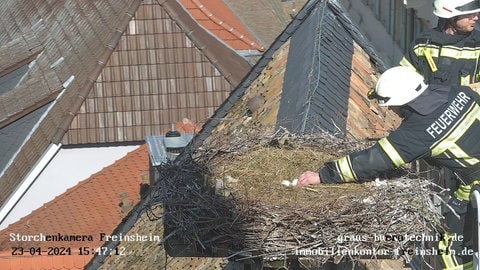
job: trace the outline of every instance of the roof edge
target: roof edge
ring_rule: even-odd
[[[217,68],[218,68],[228,82],[233,86],[237,86],[248,72],[251,68],[247,60],[240,55],[235,51],[229,48],[196,22],[178,1],[174,0],[165,0],[157,3],[163,7],[169,15],[212,63]],[[220,59],[215,56],[220,54],[224,56]]]
[[[31,37],[35,36],[32,34],[27,34],[27,38],[18,38],[11,41],[0,48],[0,54],[15,54],[18,61],[8,61],[0,66],[0,77],[1,77],[11,72],[28,63],[32,62],[43,49],[43,48],[37,40]],[[31,44],[27,43],[30,42]]]
[[[142,0],[133,0],[131,4],[123,16],[123,19],[120,26],[112,33],[108,43],[105,44],[104,52],[97,61],[96,65],[86,79],[72,103],[73,103],[69,111],[65,114],[58,127],[52,139],[52,142],[57,144],[61,142],[64,136],[68,130],[73,120],[77,114],[92,88],[93,88],[94,84],[119,42],[129,23],[134,16],[136,11],[142,3]]]
[[[0,224],[5,220],[13,209],[21,199],[28,190],[30,186],[34,183],[38,176],[45,168],[48,164],[58,152],[61,147],[60,143],[59,145],[51,143],[48,147],[44,152],[42,156],[33,167],[31,171],[28,174],[23,180],[21,184],[16,189],[6,200],[0,209]]]
[[[362,48],[375,62],[381,72],[383,72],[387,69],[387,65],[384,62],[376,52],[368,40],[363,34],[358,26],[349,18],[348,13],[338,1],[339,0],[328,0],[327,3],[331,9],[334,14],[338,16],[339,20],[346,31],[350,33],[354,39]]]
[[[220,27],[228,31],[233,35],[238,38],[244,43],[255,48],[257,50],[261,52],[265,51],[265,47],[261,44],[254,40],[252,40],[244,35],[244,34],[240,32],[232,26],[227,23],[220,18],[218,17],[206,7],[205,6],[200,0],[192,0],[192,1],[196,7],[200,9],[200,11],[204,14],[213,22]]]
[[[47,96],[46,96],[41,99],[36,101],[26,108],[23,108],[19,111],[12,115],[8,115],[6,118],[0,119],[0,129],[16,121],[34,111],[42,107],[55,100],[59,94],[60,93],[65,89],[62,88],[58,88],[52,92]]]
[[[317,4],[326,0],[312,0],[305,4],[305,5],[266,51],[239,85],[235,88],[227,99],[219,107],[214,114],[204,125],[202,129],[187,147],[187,151],[183,151],[181,155],[175,161],[181,163],[187,158],[190,151],[199,147],[211,133],[214,129],[228,113],[237,101],[243,96],[245,92],[251,84],[261,73],[271,60],[273,56],[301,25],[310,14]]]

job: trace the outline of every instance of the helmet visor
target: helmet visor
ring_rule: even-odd
[[[378,94],[375,90],[374,88],[370,89],[370,90],[367,95],[368,99],[377,99],[379,104],[381,105],[384,104],[390,100],[390,97],[383,97],[379,95]]]
[[[474,1],[472,1],[469,3],[459,6],[456,7],[457,10],[463,12],[469,12],[467,11],[477,12],[478,9],[480,9],[480,1],[478,0]]]

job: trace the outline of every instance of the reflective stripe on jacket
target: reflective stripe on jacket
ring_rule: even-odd
[[[408,107],[407,112],[403,121],[399,128],[386,137],[380,140],[370,148],[359,152],[353,153],[334,161],[326,163],[320,172],[322,183],[335,183],[359,181],[369,181],[383,172],[420,158],[424,158],[434,165],[447,167],[457,173],[470,172],[468,181],[480,178],[471,172],[480,172],[471,168],[480,167],[480,145],[479,141],[480,127],[480,96],[468,87],[458,86],[450,89],[445,95],[449,95],[447,100],[427,115],[423,115]],[[433,95],[421,97],[427,99]]]
[[[456,86],[457,85],[467,85],[479,81],[479,65],[478,61],[480,54],[480,32],[475,30],[469,35],[452,35],[446,34],[436,29],[430,29],[423,33],[410,44],[408,51],[404,58],[400,61],[400,65],[412,67],[420,73],[426,78],[427,83]]]

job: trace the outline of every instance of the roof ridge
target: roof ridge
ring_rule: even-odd
[[[341,4],[336,1],[328,1],[327,4],[330,8],[333,13],[337,16],[338,20],[342,25],[346,31],[350,33],[354,39],[360,46],[375,62],[378,66],[382,72],[386,70],[387,66],[384,62],[382,58],[377,54],[375,50],[370,43],[370,42],[365,36],[359,28],[358,25],[353,22],[345,9]]]
[[[43,205],[32,211],[27,215],[21,218],[17,221],[9,225],[5,228],[0,231],[8,230],[11,226],[23,222],[27,218],[31,218],[39,214],[44,208],[48,208],[58,203],[59,199],[66,197],[73,192],[81,188],[85,185],[97,179],[92,179],[100,176],[103,172],[109,168],[117,165],[124,160],[128,158],[132,155],[142,150],[148,146],[144,143],[137,148],[127,153],[122,157],[118,159],[109,165],[104,167],[100,170],[92,174],[88,177],[82,180],[72,187],[67,189],[61,194],[55,197],[51,200],[43,204]]]
[[[212,12],[199,0],[192,0],[192,1],[200,10],[203,13],[213,22],[217,25],[223,28],[241,40],[245,43],[256,48],[256,49],[260,51],[264,51],[265,47],[250,39],[243,34],[232,26],[227,23],[223,20],[218,17]]]

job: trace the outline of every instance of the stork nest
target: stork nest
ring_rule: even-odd
[[[432,197],[441,199],[446,191],[405,169],[392,170],[371,182],[360,184],[325,184],[300,188],[281,185],[282,180],[292,180],[305,170],[317,170],[324,162],[370,146],[373,142],[345,141],[324,133],[299,136],[281,130],[270,136],[260,133],[232,134],[227,142],[221,137],[213,137],[186,161],[179,164],[168,163],[159,168],[160,179],[151,201],[153,205],[160,204],[164,207],[163,217],[165,227],[170,229],[166,238],[174,237],[195,247],[202,252],[215,253],[239,260],[257,258],[265,260],[275,260],[291,258],[305,258],[320,265],[328,261],[357,260],[361,258],[397,258],[406,254],[405,250],[415,250],[414,242],[428,235],[437,235],[441,230],[441,216],[433,202]]]

